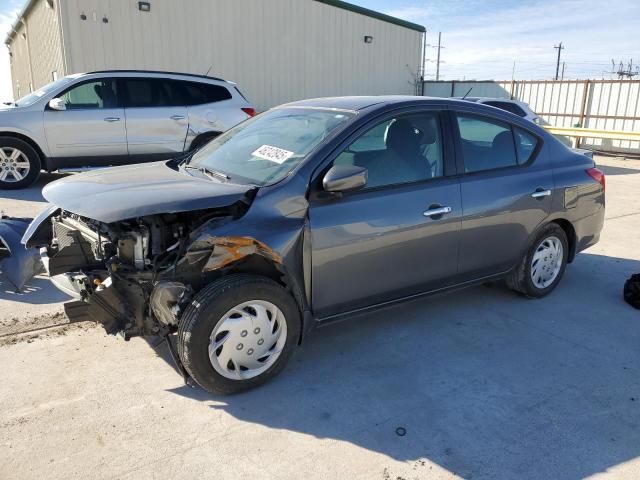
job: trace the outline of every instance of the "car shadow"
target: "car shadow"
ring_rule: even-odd
[[[638,162],[638,168],[630,168],[614,166],[601,165],[597,165],[597,168],[603,171],[607,175],[612,175],[610,176],[619,175],[623,175],[640,174],[640,162]]]
[[[582,253],[568,269],[558,288],[545,299],[528,300],[495,283],[391,307],[356,320],[333,324],[317,330],[298,350],[284,373],[258,389],[228,397],[213,396],[201,389],[183,386],[171,392],[200,401],[241,421],[269,427],[264,438],[250,438],[246,441],[260,441],[268,453],[269,436],[284,429],[323,439],[338,440],[412,464],[417,476],[427,459],[464,478],[534,478],[579,479],[604,471],[640,456],[640,313],[622,301],[623,280],[640,270],[640,261]],[[297,459],[299,470],[325,468],[315,464],[312,451],[306,459]],[[171,362],[165,345],[157,353]]]
[[[47,202],[42,195],[42,190],[44,186],[53,181],[69,175],[55,172],[51,173],[43,172],[35,182],[27,188],[16,190],[2,190],[1,196],[6,199],[10,199],[26,201],[43,202]]]
[[[14,285],[5,278],[0,271],[0,301],[11,301],[30,304],[49,304],[62,302],[70,300],[72,298],[65,294],[55,287],[46,276],[38,276],[31,279],[23,288],[21,292],[16,292]]]

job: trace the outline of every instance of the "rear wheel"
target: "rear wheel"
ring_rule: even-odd
[[[0,189],[18,189],[26,187],[33,183],[39,176],[41,167],[40,158],[38,154],[33,147],[23,140],[11,137],[0,137]]]
[[[258,386],[276,375],[282,370],[295,347],[300,333],[300,315],[295,299],[281,286],[268,278],[241,274],[221,278],[199,292],[187,308],[180,323],[178,334],[178,350],[184,367],[199,385],[210,392],[218,394],[230,394]]]
[[[540,298],[550,293],[557,285],[561,279],[566,267],[569,251],[567,238],[563,229],[555,223],[551,223],[542,228],[534,239],[519,265],[507,278],[507,283],[510,288],[533,298]]]

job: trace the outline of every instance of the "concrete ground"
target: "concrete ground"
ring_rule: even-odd
[[[483,286],[407,304],[370,315],[367,319],[327,326],[301,347],[281,376],[262,388],[233,397],[216,397],[185,385],[170,364],[165,346],[155,350],[142,338],[127,342],[86,325],[50,328],[16,336],[17,327],[1,327],[0,374],[0,479],[75,478],[358,479],[521,479],[640,478],[640,313],[622,301],[622,286],[627,276],[640,270],[640,161],[600,158],[598,162],[607,173],[607,221],[600,243],[578,257],[555,292],[543,300],[526,300],[498,285]],[[60,297],[38,279],[29,293],[19,296],[0,290],[0,313],[26,331],[59,310]],[[36,188],[0,199],[0,208],[13,215],[33,215],[41,206]],[[29,313],[33,322],[22,320]]]

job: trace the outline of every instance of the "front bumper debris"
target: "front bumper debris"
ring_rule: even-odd
[[[6,279],[15,287],[16,291],[21,292],[26,283],[34,276],[43,272],[43,268],[38,249],[25,247],[21,242],[22,237],[26,231],[32,219],[28,218],[13,218],[2,215],[0,217],[0,270]]]

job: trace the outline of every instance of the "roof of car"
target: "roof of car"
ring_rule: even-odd
[[[234,83],[221,78],[198,74],[178,72],[167,71],[145,70],[140,70],[132,69],[130,70],[104,70],[87,72],[84,74],[111,74],[115,73],[120,74],[128,74],[132,73],[139,74],[166,75],[171,75],[205,79],[230,83]]]
[[[319,98],[297,101],[282,105],[281,107],[300,107],[348,110],[356,112],[375,105],[412,102],[417,103],[417,102],[426,104],[433,103],[443,104],[452,103],[458,103],[462,101],[457,99],[438,97],[412,96],[398,95],[385,95],[383,96],[352,96]]]

